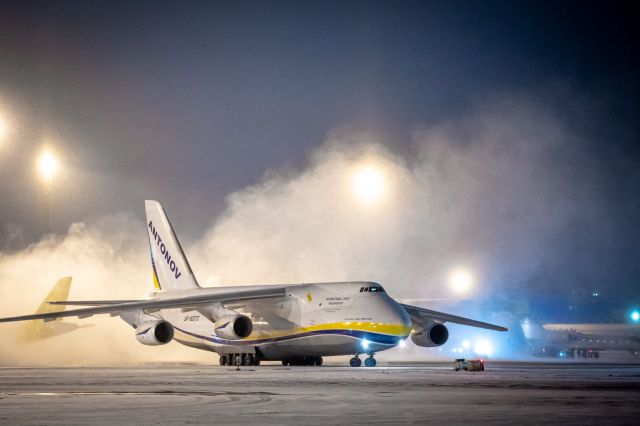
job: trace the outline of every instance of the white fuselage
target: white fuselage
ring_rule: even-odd
[[[202,310],[165,309],[151,315],[169,321],[175,330],[174,339],[182,344],[223,354],[236,353],[258,353],[263,360],[276,360],[298,356],[327,356],[377,352],[394,347],[409,336],[411,329],[411,321],[404,308],[384,292],[360,291],[376,283],[364,282],[305,284],[286,286],[286,296],[279,298],[261,299],[225,304],[225,307],[247,316],[253,321],[253,329],[250,335],[243,339],[230,340],[219,337],[215,332],[214,323]],[[269,286],[253,286],[249,287],[223,287],[186,290],[169,290],[154,292],[152,297],[157,298],[222,293],[238,290],[262,289]]]

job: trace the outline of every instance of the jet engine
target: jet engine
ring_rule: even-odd
[[[230,315],[222,317],[215,322],[214,328],[215,334],[219,337],[224,339],[235,340],[246,338],[251,334],[253,326],[251,319],[245,315],[238,314],[234,315]]]
[[[424,324],[419,328],[415,328],[411,335],[411,339],[416,346],[427,347],[433,347],[440,346],[447,342],[449,334],[447,329],[443,324],[435,322],[429,322]]]
[[[162,320],[156,321],[147,321],[140,324],[136,327],[136,339],[143,344],[153,346],[162,345],[168,343],[173,339],[174,333],[173,327],[169,322]]]

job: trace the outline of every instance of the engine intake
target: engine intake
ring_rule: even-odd
[[[423,328],[415,329],[411,336],[413,343],[422,347],[433,347],[440,346],[447,342],[449,334],[447,329],[443,324],[432,322],[425,325]]]
[[[239,314],[222,317],[216,321],[214,327],[214,332],[218,337],[231,340],[237,340],[246,338],[251,334],[253,327],[251,319],[244,315]]]
[[[173,339],[174,333],[173,327],[169,322],[162,320],[157,321],[147,321],[140,324],[136,327],[136,339],[143,344],[153,346],[162,345],[168,343]]]

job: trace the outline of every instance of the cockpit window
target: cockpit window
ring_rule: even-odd
[[[360,292],[371,292],[384,293],[385,291],[382,286],[377,285],[375,286],[362,287],[360,290]]]

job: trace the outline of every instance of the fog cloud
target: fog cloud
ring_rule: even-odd
[[[394,152],[374,134],[335,131],[311,156],[303,169],[269,170],[260,183],[228,196],[228,207],[198,241],[183,245],[202,286],[356,280],[372,280],[382,283],[393,296],[401,298],[451,297],[445,278],[450,269],[463,266],[473,273],[478,284],[475,296],[485,296],[495,291],[522,289],[569,291],[575,280],[541,281],[540,276],[566,268],[579,269],[592,262],[588,255],[575,265],[575,253],[584,253],[579,246],[559,242],[588,228],[595,242],[606,231],[597,187],[599,172],[592,164],[588,148],[547,104],[514,97],[491,100],[460,119],[415,131],[409,152]],[[73,275],[72,299],[116,299],[139,298],[152,289],[145,225],[128,214],[120,214],[97,222],[72,225],[66,235],[47,238],[22,251],[0,255],[2,316],[32,312],[59,276]],[[136,343],[132,330],[121,321],[102,316],[85,320],[96,325],[36,345],[37,350],[2,345],[0,362],[68,362],[74,364],[125,362],[138,363],[154,360],[188,360],[208,363],[216,357],[171,343],[168,347],[148,348]],[[375,170],[384,187],[372,197],[362,197],[354,181],[363,167]],[[1,325],[1,335],[15,331],[19,325]],[[179,206],[164,205],[169,217]]]

